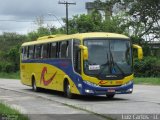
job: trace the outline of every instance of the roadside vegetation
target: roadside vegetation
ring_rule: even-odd
[[[9,106],[2,103],[0,103],[0,114],[2,118],[0,119],[4,120],[2,119],[7,120],[28,120],[30,119],[26,116],[22,114],[17,110],[9,107]]]
[[[9,72],[11,73],[4,72],[0,72],[0,78],[14,79],[20,79],[20,72],[18,71],[16,72]]]
[[[100,4],[105,10],[105,16],[102,16],[96,7],[94,9],[91,14],[85,15],[87,14],[82,14],[73,16],[69,21],[69,34],[88,32],[112,32],[117,33],[124,34],[130,37],[133,43],[138,44],[143,47],[144,58],[141,62],[136,59],[136,51],[133,51],[134,55],[134,66],[135,76],[140,79],[136,79],[141,81],[140,77],[155,78],[152,80],[157,80],[160,76],[160,49],[154,49],[150,43],[154,42],[155,39],[159,40],[160,36],[159,31],[160,11],[159,7],[160,1],[158,0],[143,0],[139,1],[129,0],[124,1],[116,0],[110,0],[103,2],[100,0],[96,0],[93,2],[97,5]],[[39,29],[32,31],[26,35],[22,35],[15,33],[8,33],[4,32],[0,37],[0,77],[5,78],[19,78],[20,58],[20,47],[22,43],[35,40],[39,37],[52,34],[65,34],[66,30],[65,26],[57,28],[53,25],[45,27],[45,23],[43,15],[36,18],[35,23]],[[113,13],[113,9],[116,4],[118,13]],[[133,32],[129,32],[131,27]],[[150,34],[155,37],[149,37]],[[65,19],[63,19],[63,20],[65,24]],[[143,38],[147,38],[147,42],[145,39]]]
[[[134,83],[137,84],[150,85],[160,85],[160,78],[156,77],[158,78],[148,78],[150,77],[144,78],[137,78],[137,77],[134,79]]]

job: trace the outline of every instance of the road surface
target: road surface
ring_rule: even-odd
[[[109,118],[123,119],[128,116],[124,116],[122,115],[129,114],[152,114],[157,115],[158,119],[160,119],[160,86],[139,85],[135,85],[133,94],[121,95],[116,95],[114,99],[110,100],[108,99],[104,96],[93,97],[81,96],[76,96],[76,98],[75,99],[71,99],[65,98],[61,92],[57,92],[53,91],[43,90],[40,92],[32,92],[31,87],[25,86],[21,84],[20,80],[2,79],[0,79],[0,101],[4,102],[19,110],[23,113],[28,114],[37,114],[37,115],[41,114],[41,118],[43,119],[43,116],[46,120],[48,116],[53,114],[58,116],[55,117],[55,118],[62,114],[64,119],[66,118],[65,115],[67,116],[75,114],[74,115],[76,116],[72,116],[71,120],[78,119],[76,120],[81,119],[85,120],[87,117],[88,119],[87,114],[92,120],[111,119]],[[30,117],[35,119],[35,115],[33,115]],[[53,118],[51,115],[48,119]],[[36,117],[38,120],[37,116]],[[76,117],[78,118],[73,118]],[[151,119],[153,118],[148,118]]]

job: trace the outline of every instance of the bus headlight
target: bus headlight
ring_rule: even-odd
[[[99,85],[93,83],[88,81],[84,81],[84,83],[86,83],[88,85],[96,87],[99,87]]]
[[[94,93],[94,91],[93,90],[85,89],[85,92],[88,93]]]
[[[132,80],[128,82],[123,85],[124,86],[125,86],[132,83],[134,81]]]
[[[132,92],[134,90],[131,88],[126,91],[127,92]]]

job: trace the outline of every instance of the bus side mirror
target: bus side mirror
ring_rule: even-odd
[[[133,44],[133,48],[137,49],[138,55],[138,59],[141,60],[143,59],[143,52],[142,47],[138,46],[140,45]]]
[[[86,46],[80,45],[79,46],[79,47],[82,51],[83,56],[83,60],[88,60],[88,48]]]

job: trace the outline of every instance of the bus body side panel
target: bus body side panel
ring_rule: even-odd
[[[69,82],[71,86],[71,89],[72,93],[79,94],[80,94],[80,92],[77,87],[77,80],[82,80],[80,76],[79,76],[74,73],[72,65],[70,60],[65,60],[67,59],[61,60],[51,60],[47,59],[49,60],[26,60],[21,63],[21,80],[23,84],[31,86],[31,83],[32,75],[36,75],[34,76],[35,78],[37,87],[41,87],[42,88],[56,90],[60,91],[64,91],[63,87],[64,79],[68,79]],[[23,71],[22,69],[23,67]],[[77,79],[78,78],[80,79]]]
[[[30,64],[28,63],[21,63],[20,67],[21,65],[21,74],[20,72],[21,79],[21,83],[25,85],[31,86],[31,77],[29,69],[30,71]]]

